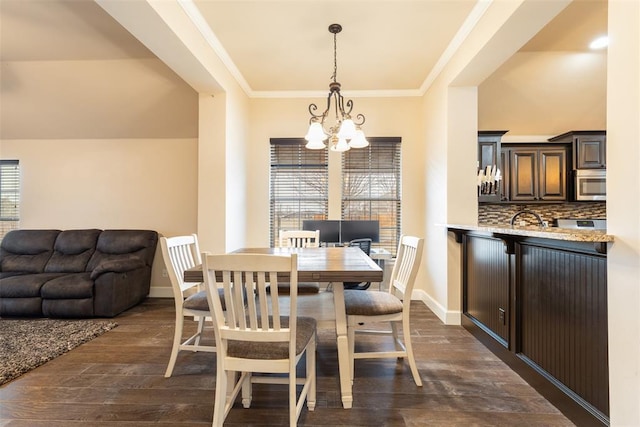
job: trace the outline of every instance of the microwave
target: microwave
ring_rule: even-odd
[[[574,199],[577,201],[606,201],[606,170],[599,170],[581,169],[579,170],[575,170],[575,180]]]

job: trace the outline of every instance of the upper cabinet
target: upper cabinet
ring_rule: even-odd
[[[573,165],[574,169],[606,169],[606,131],[571,131],[549,139],[550,142],[571,143],[573,151]]]
[[[500,183],[503,177],[503,173],[501,169],[500,155],[501,151],[501,138],[508,131],[478,131],[478,202],[497,202],[501,201]]]
[[[504,147],[505,157],[509,159],[508,192],[503,196],[503,201],[551,201],[555,202],[567,200],[567,148],[563,146],[529,146],[525,147]]]

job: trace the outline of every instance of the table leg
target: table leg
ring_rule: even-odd
[[[348,348],[346,314],[344,300],[344,288],[342,282],[333,282],[333,289],[335,312],[337,344],[339,368],[340,384],[342,402],[345,409],[351,409],[353,400],[352,391],[352,385],[350,377],[349,346]]]

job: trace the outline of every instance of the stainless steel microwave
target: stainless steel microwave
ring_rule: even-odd
[[[606,170],[599,170],[581,169],[579,170],[575,170],[575,190],[574,198],[578,201],[606,201]]]

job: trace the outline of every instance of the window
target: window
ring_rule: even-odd
[[[19,227],[20,180],[19,164],[18,160],[0,160],[0,239],[9,231]]]
[[[395,251],[401,231],[401,153],[400,138],[369,138],[370,144],[367,148],[349,150],[343,154],[342,169],[343,180],[342,191],[342,220],[378,220],[380,224],[380,243],[375,245],[388,249],[395,255]]]
[[[306,140],[299,138],[273,138],[271,142],[270,191],[270,230],[271,246],[275,246],[280,230],[285,229],[302,229],[302,220],[320,220],[327,219],[328,211],[328,163],[327,150],[310,150],[305,148]]]

